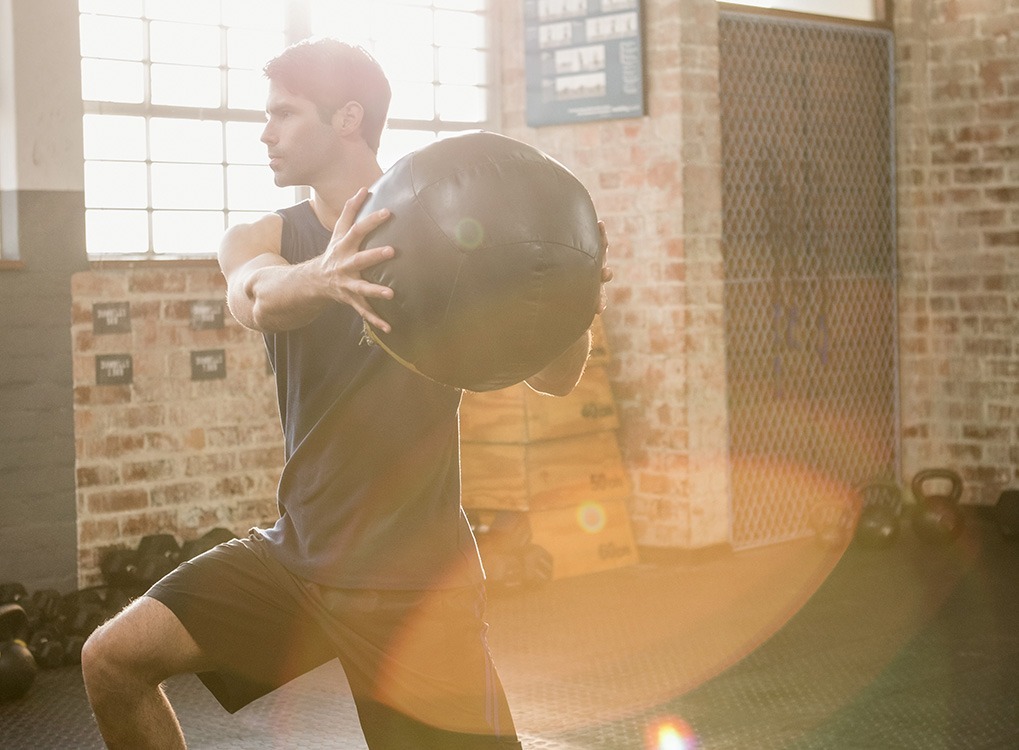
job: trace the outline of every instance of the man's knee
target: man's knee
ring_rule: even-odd
[[[84,679],[91,695],[93,691],[120,692],[126,685],[155,686],[172,675],[197,670],[201,662],[201,653],[197,645],[173,614],[161,603],[146,597],[141,597],[112,619],[97,629],[87,640],[82,649],[81,664]]]

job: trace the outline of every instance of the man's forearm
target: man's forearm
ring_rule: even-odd
[[[574,389],[584,372],[591,348],[591,333],[589,329],[564,352],[540,371],[525,381],[531,388],[539,392],[555,396],[565,396]]]
[[[273,262],[253,268],[236,281],[229,290],[230,308],[240,323],[263,333],[274,333],[302,327],[317,318],[331,301],[322,288],[321,276],[315,273],[308,263],[290,265],[284,262]]]

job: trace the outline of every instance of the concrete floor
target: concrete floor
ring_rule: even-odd
[[[906,528],[892,549],[824,549],[809,540],[745,551],[696,564],[647,564],[559,581],[534,590],[492,592],[490,604],[491,645],[527,750],[756,750],[779,748],[992,750],[1019,747],[1019,544],[1004,541],[993,526],[973,517],[963,538],[949,547],[924,547]],[[332,748],[359,750],[365,747],[341,669],[327,664],[232,716],[223,712],[193,676],[175,678],[166,685],[192,748]],[[0,705],[0,748],[102,748],[92,723],[77,669],[42,672],[25,699]]]

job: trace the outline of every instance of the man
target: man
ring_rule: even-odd
[[[159,684],[171,675],[194,672],[231,713],[326,660],[338,657],[346,673],[369,748],[443,750],[520,747],[485,638],[483,574],[474,539],[460,504],[457,414],[461,392],[419,376],[361,338],[365,320],[386,332],[390,326],[373,312],[371,300],[392,297],[392,290],[363,280],[360,272],[395,254],[390,246],[357,251],[367,235],[390,217],[384,209],[354,221],[369,186],[382,174],[376,154],[390,99],[390,87],[378,64],[363,50],[330,39],[293,45],[264,68],[270,84],[263,136],[277,185],[310,185],[312,199],[227,231],[219,253],[231,312],[242,325],[263,333],[276,374],[286,460],[279,487],[280,519],[268,530],[259,529],[180,566],[92,636],[81,654],[85,684],[102,736],[111,748],[184,747],[184,737]],[[528,383],[552,395],[569,393],[582,375],[590,347],[589,332]]]

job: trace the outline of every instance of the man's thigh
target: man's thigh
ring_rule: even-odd
[[[179,619],[204,656],[202,668],[194,670],[224,708],[233,712],[302,674],[335,657],[332,645],[302,605],[303,590],[297,580],[269,557],[262,541],[253,537],[228,542],[185,563],[151,588],[145,597],[159,601]]]
[[[490,656],[484,614],[484,593],[481,587],[426,591],[363,591],[330,589],[309,585],[309,592],[322,609],[323,627],[334,643],[353,691],[367,735],[386,724],[387,734],[406,722],[391,723],[397,713],[411,720],[407,728],[418,722],[441,731],[515,740],[515,734],[505,695]],[[454,747],[446,744],[421,744],[415,747]]]

